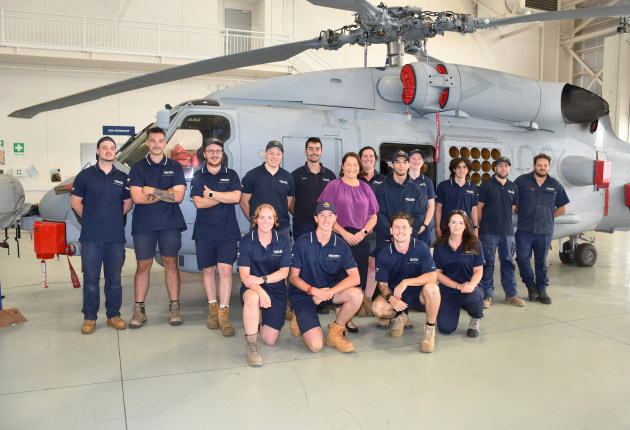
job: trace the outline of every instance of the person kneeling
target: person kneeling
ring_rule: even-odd
[[[411,216],[405,213],[400,212],[393,215],[390,219],[390,231],[393,238],[393,242],[379,253],[376,258],[376,278],[380,295],[374,300],[372,308],[374,314],[382,318],[392,318],[390,329],[390,335],[395,338],[401,336],[408,321],[408,309],[426,311],[426,318],[420,350],[429,353],[434,351],[435,325],[441,299],[439,289],[436,283],[437,279],[436,269],[427,244],[415,238],[411,239],[412,233],[413,220]],[[392,291],[389,286],[395,286]]]

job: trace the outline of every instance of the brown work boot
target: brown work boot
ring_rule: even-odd
[[[332,347],[336,347],[337,350],[344,353],[351,352],[354,350],[353,344],[347,340],[347,333],[345,327],[333,322],[330,326],[325,342],[328,346]]]
[[[257,341],[258,339],[258,333],[251,335],[245,335],[246,347],[246,352],[247,364],[251,366],[262,366],[263,362],[262,357],[258,350],[259,346]]]
[[[219,304],[216,302],[208,304],[209,308],[209,316],[208,316],[206,324],[209,329],[216,329],[219,327],[218,320]]]
[[[126,323],[120,316],[116,316],[107,320],[107,325],[111,326],[115,329],[118,330],[122,330],[127,328],[127,324]]]
[[[391,319],[389,318],[379,318],[377,322],[377,328],[387,329],[390,325]]]
[[[397,338],[402,336],[406,325],[408,321],[408,317],[406,313],[402,312],[399,316],[391,320],[390,333],[390,337]]]
[[[129,322],[129,328],[140,328],[147,320],[144,303],[134,303],[134,308],[132,317]]]
[[[519,307],[524,307],[525,305],[525,301],[521,299],[517,296],[513,296],[513,297],[506,298],[505,301],[506,303]]]
[[[297,320],[297,316],[296,318],[295,314],[291,320],[290,327],[290,331],[292,335],[296,337],[300,337],[301,335],[298,324]]]
[[[234,327],[232,325],[229,319],[229,307],[220,307],[218,313],[218,322],[219,328],[223,336],[233,336],[235,333]]]
[[[428,326],[426,323],[424,326],[424,332],[423,339],[420,346],[420,352],[430,353],[434,351],[435,331],[435,326]]]
[[[84,321],[81,328],[81,333],[84,334],[90,334],[94,332],[96,321],[94,320],[84,320]]]
[[[373,317],[374,315],[372,311],[372,298],[370,297],[364,297],[363,300],[363,308],[365,309],[365,313],[367,317]]]
[[[169,305],[169,324],[173,326],[176,325],[181,325],[183,321],[182,320],[179,308],[179,301],[172,301]]]
[[[492,299],[490,298],[484,298],[483,301],[483,308],[486,309],[490,308]]]

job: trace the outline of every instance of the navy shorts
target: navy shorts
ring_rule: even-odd
[[[196,240],[196,255],[198,267],[199,270],[215,266],[219,263],[231,265],[236,261],[237,255],[237,241],[231,240],[213,240],[203,239],[201,240]]]
[[[146,260],[154,258],[156,253],[156,247],[159,246],[159,250],[162,257],[177,257],[181,246],[181,229],[168,229],[166,230],[160,230],[133,234],[134,248],[137,260]]]
[[[301,333],[305,333],[311,329],[321,326],[317,312],[317,306],[313,300],[313,297],[306,294],[291,285],[289,288],[289,294],[291,305],[294,311],[294,317],[297,318],[298,325]],[[333,302],[333,298],[327,301],[321,302],[319,306],[338,306]]]
[[[408,306],[405,311],[407,314],[410,309],[425,311],[425,306],[421,303],[420,298],[420,294],[422,290],[423,286],[410,286],[405,289],[402,295],[402,299]]]
[[[272,286],[264,286],[263,288],[268,294],[271,300],[271,308],[260,308],[262,312],[262,324],[279,331],[284,325],[287,300],[287,292],[285,283],[283,281],[279,284],[272,284]],[[243,300],[244,293],[249,289],[242,283],[240,290],[240,296],[242,302]]]

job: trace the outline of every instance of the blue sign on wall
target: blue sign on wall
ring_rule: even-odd
[[[135,127],[131,126],[103,126],[103,135],[134,135],[135,133]]]

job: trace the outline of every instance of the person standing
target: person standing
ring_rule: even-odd
[[[223,155],[223,142],[217,139],[207,139],[198,150],[198,158],[205,161],[204,166],[195,172],[191,181],[191,196],[197,211],[192,238],[195,240],[197,263],[203,275],[202,281],[209,308],[209,315],[206,322],[208,328],[213,329],[219,328],[223,336],[233,336],[235,331],[229,319],[229,307],[232,290],[232,266],[237,256],[237,243],[241,236],[236,216],[235,206],[239,203],[241,195],[240,179],[235,171],[222,165]],[[218,269],[219,278],[219,301],[217,301],[217,294],[215,273]]]
[[[263,203],[271,204],[277,212],[279,226],[277,230],[278,234],[290,239],[290,224],[289,207],[293,206],[295,191],[293,176],[280,166],[282,162],[284,150],[282,144],[277,141],[269,141],[266,147],[265,156],[265,163],[249,171],[242,179],[242,190],[240,202],[240,206],[246,218],[251,222],[256,208]]]
[[[476,185],[466,178],[471,168],[471,162],[466,158],[459,157],[451,160],[449,164],[449,169],[451,173],[451,178],[441,182],[438,186],[436,192],[435,224],[436,226],[436,238],[440,237],[442,224],[452,211],[458,209],[465,212],[472,222],[474,232],[477,236],[478,222],[477,206],[478,204],[477,189]]]
[[[431,225],[435,210],[435,191],[433,181],[429,177],[424,174],[428,171],[428,167],[425,163],[424,155],[419,149],[415,149],[409,152],[410,163],[409,175],[413,182],[419,186],[422,192],[422,196],[427,208],[425,217],[422,225],[419,230],[418,238],[423,241],[429,246],[431,245]]]
[[[133,165],[129,174],[129,189],[132,199],[136,206],[133,213],[132,228],[137,265],[134,283],[135,295],[134,311],[128,326],[132,328],[140,328],[147,320],[144,302],[149,288],[150,271],[156,251],[156,246],[159,246],[161,260],[165,270],[166,287],[170,301],[169,310],[169,325],[182,325],[179,303],[180,279],[177,263],[177,258],[181,245],[181,234],[187,227],[179,205],[184,198],[186,183],[182,167],[163,153],[166,146],[165,131],[158,127],[148,129],[146,144],[149,150],[145,158],[140,160]]]
[[[513,258],[515,251],[514,227],[512,221],[512,214],[518,204],[518,190],[515,184],[507,178],[511,169],[511,161],[506,157],[499,157],[495,163],[495,175],[490,179],[483,182],[479,188],[479,203],[477,207],[479,220],[479,238],[483,248],[485,262],[483,270],[483,275],[480,285],[484,291],[484,308],[489,308],[494,295],[494,267],[495,255],[498,249],[500,266],[501,282],[505,295],[505,302],[522,308],[526,303],[518,297]]]
[[[521,277],[528,290],[528,297],[530,301],[539,301],[544,304],[551,304],[551,300],[546,291],[548,283],[546,259],[551,243],[554,227],[554,219],[566,212],[566,206],[570,201],[562,185],[555,179],[548,174],[552,158],[542,152],[534,157],[533,172],[519,176],[515,181],[519,195],[517,231],[515,235],[516,247],[516,259]],[[531,266],[532,251],[534,255],[535,267],[535,278]]]
[[[330,182],[336,178],[335,174],[320,162],[323,150],[322,141],[317,137],[311,137],[306,141],[304,153],[306,157],[306,161],[304,165],[298,168],[291,173],[295,184],[295,197],[292,205],[288,207],[293,217],[293,236],[295,240],[304,234],[317,230],[313,220],[313,216],[317,204],[317,200],[323,190]]]
[[[132,207],[131,197],[127,185],[127,175],[113,165],[116,152],[116,144],[111,137],[105,136],[98,140],[96,149],[97,163],[79,172],[72,185],[70,200],[71,207],[80,218],[82,227],[79,239],[81,244],[81,259],[83,270],[83,307],[84,321],[81,328],[81,333],[90,334],[94,331],[100,303],[100,294],[99,287],[101,267],[104,275],[104,288],[107,324],[117,330],[121,330],[127,327],[126,322],[119,316],[122,299],[121,273],[125,258],[124,216]]]

